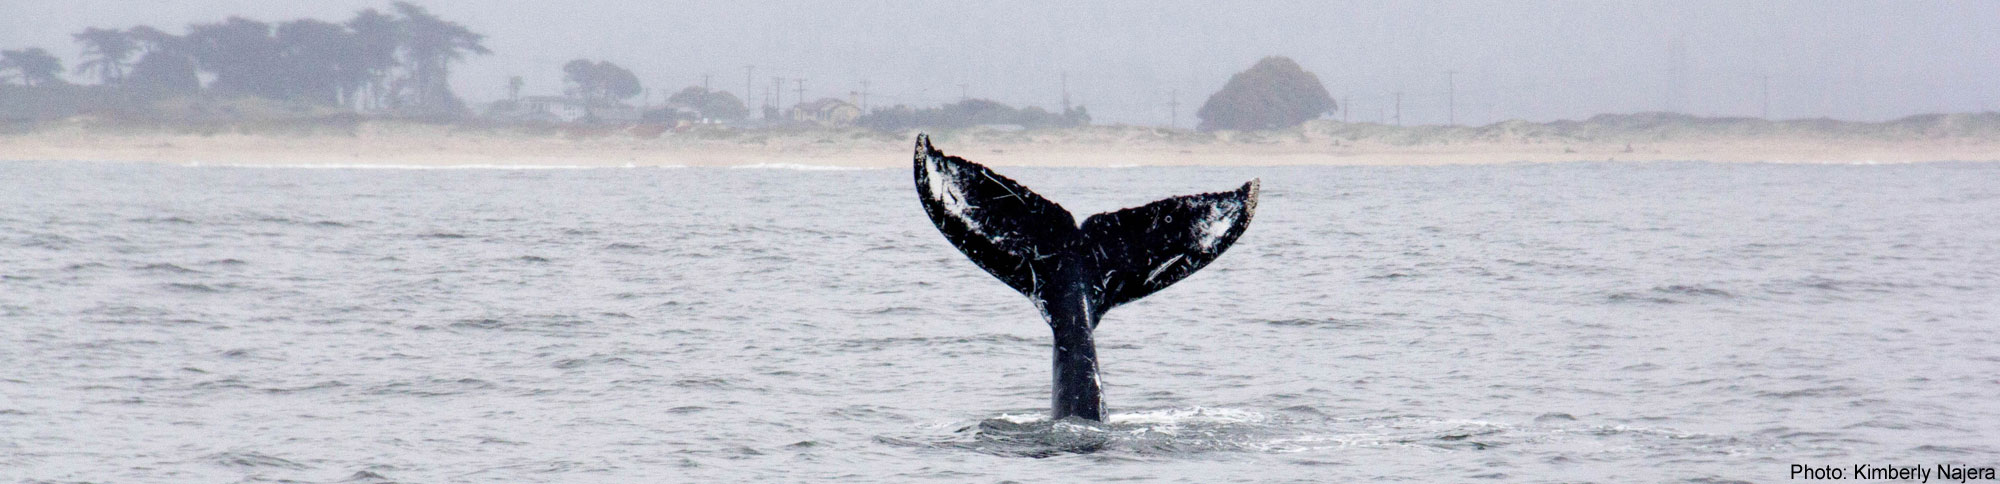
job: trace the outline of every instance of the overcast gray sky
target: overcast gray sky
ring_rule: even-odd
[[[755,65],[754,100],[762,99],[774,76],[805,79],[806,97],[847,96],[871,80],[870,105],[930,105],[957,100],[963,93],[1017,105],[1060,106],[1062,76],[1067,73],[1073,103],[1087,106],[1100,123],[1168,124],[1170,95],[1178,91],[1180,127],[1193,126],[1193,111],[1231,76],[1266,55],[1289,55],[1321,78],[1336,100],[1351,99],[1352,121],[1375,121],[1394,116],[1393,93],[1401,90],[1406,124],[1445,123],[1450,70],[1459,123],[1583,118],[1593,114],[1667,110],[1703,115],[1758,116],[1768,76],[1770,115],[1780,118],[1819,117],[1875,121],[1919,113],[2000,110],[2000,2],[1702,1],[1622,2],[1203,2],[1154,1],[899,2],[421,0],[413,2],[486,35],[493,55],[472,58],[454,71],[453,86],[471,102],[503,98],[508,75],[524,76],[529,95],[560,92],[560,64],[574,58],[604,59],[629,67],[656,93],[698,84],[712,74],[714,87],[740,94],[745,90],[745,65]],[[147,23],[180,34],[188,23],[217,21],[233,14],[270,22],[305,17],[341,22],[363,7],[388,8],[389,0],[0,0],[0,48],[45,47],[74,67],[80,49],[69,35],[90,26],[122,28]],[[784,104],[795,103],[795,84],[787,82]]]

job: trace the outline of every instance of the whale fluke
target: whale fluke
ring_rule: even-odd
[[[1184,279],[1216,259],[1242,235],[1254,214],[1259,182],[1255,179],[1232,191],[1173,197],[1133,208],[1092,215],[1079,225],[1068,211],[1014,181],[976,163],[942,153],[921,133],[916,140],[914,163],[916,189],[925,212],[943,235],[975,264],[1033,301],[1055,334],[1055,382],[1052,400],[1054,418],[1075,417],[1102,421],[1103,411],[1092,332],[1107,310],[1144,297]]]

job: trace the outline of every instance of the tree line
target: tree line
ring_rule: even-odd
[[[450,67],[470,55],[489,54],[482,35],[410,3],[397,0],[387,13],[371,8],[358,11],[351,19],[338,23],[305,18],[272,24],[233,16],[219,22],[191,24],[179,36],[145,24],[125,29],[89,28],[72,36],[84,48],[74,73],[94,78],[101,86],[155,98],[207,93],[224,96],[249,96],[417,116],[455,117],[467,112],[465,105],[449,88]],[[0,51],[0,82],[36,87],[64,84],[62,61],[40,48]],[[202,73],[212,79],[203,85]]]
[[[142,104],[160,99],[189,95],[248,96],[412,117],[459,118],[471,112],[449,88],[451,66],[470,56],[491,53],[483,44],[485,36],[406,1],[394,1],[387,13],[372,8],[360,10],[343,23],[301,18],[273,24],[233,16],[218,22],[190,24],[181,35],[144,25],[123,29],[89,27],[71,37],[84,48],[73,73],[97,80],[92,90],[68,89],[62,60],[39,47],[0,51],[0,95],[16,86],[38,90],[39,96],[1,95],[0,118],[17,117],[20,111],[50,113],[79,110],[47,108],[49,98],[94,101],[71,105]],[[1231,77],[1197,112],[1200,131],[1285,129],[1338,109],[1317,77],[1290,59],[1274,55]],[[1081,107],[1057,113],[1034,107],[1017,108],[989,100],[971,99],[931,108],[891,107],[861,114],[855,125],[887,131],[1008,124],[1031,128],[1054,128],[1089,125],[1091,115]],[[577,59],[564,64],[565,93],[596,106],[619,103],[644,91],[633,72],[608,61]],[[748,105],[727,93],[692,86],[666,99],[669,107],[647,118],[677,119],[689,110],[709,119],[732,121],[748,118]],[[509,80],[510,98],[517,97],[522,84],[518,77]],[[766,119],[780,118],[778,112],[766,112]]]

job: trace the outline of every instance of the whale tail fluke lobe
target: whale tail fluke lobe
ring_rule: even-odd
[[[1036,270],[1038,266],[1049,266],[1053,257],[1061,254],[1075,226],[1074,219],[1065,209],[986,167],[955,157],[948,157],[932,146],[927,136],[919,135],[915,156],[915,175],[918,194],[927,215],[950,242],[980,267],[1023,294],[1035,298],[1043,282]]]
[[[915,184],[923,209],[940,232],[975,264],[1034,301],[1055,335],[1053,416],[1103,420],[1103,409],[1092,333],[1106,310],[1156,292],[1184,279],[1216,259],[1242,235],[1254,214],[1259,186],[1255,179],[1232,191],[1167,198],[1138,207],[1093,215],[1078,225],[1075,218],[1061,206],[979,164],[944,154],[933,146],[926,135],[918,135],[914,157]]]
[[[1253,180],[1232,191],[1174,197],[1153,202],[1143,206],[1094,215],[1084,221],[1080,229],[1079,248],[1087,252],[1101,278],[1103,304],[1101,311],[1147,296],[1187,277],[1219,257],[1247,228],[1255,209],[1259,181]]]

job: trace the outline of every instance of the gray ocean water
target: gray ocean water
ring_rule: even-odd
[[[116,163],[0,162],[0,482],[880,482],[1279,481],[1764,482],[1786,480],[1790,464],[2000,465],[2000,164],[1805,166],[1685,162],[1419,167],[1001,169],[1080,215],[1263,179],[1264,194],[1249,232],[1217,262],[1174,287],[1108,313],[1097,334],[1111,419],[1102,426],[1048,421],[1049,333],[1030,303],[959,255],[920,214],[907,170],[698,169],[330,169],[193,167]]]

